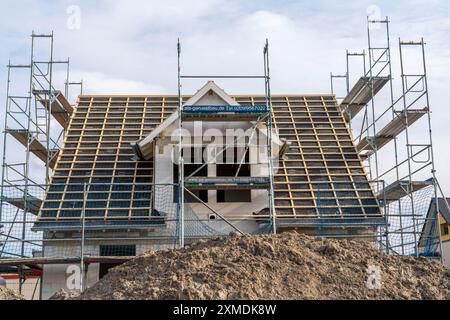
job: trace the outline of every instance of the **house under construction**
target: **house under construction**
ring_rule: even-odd
[[[71,82],[68,61],[55,61],[53,57],[53,35],[32,35],[32,59],[29,65],[10,65],[6,111],[0,221],[1,226],[0,269],[4,274],[16,275],[21,291],[30,279],[36,279],[31,290],[42,299],[47,299],[60,289],[82,290],[96,282],[112,267],[148,250],[182,247],[196,240],[235,232],[245,234],[275,233],[295,229],[308,234],[327,237],[369,239],[381,249],[393,254],[421,254],[439,258],[441,254],[438,216],[429,214],[423,209],[440,192],[435,173],[431,135],[426,132],[429,142],[415,144],[408,139],[410,125],[424,117],[431,128],[424,54],[422,74],[409,77],[402,65],[403,93],[395,101],[392,83],[388,20],[381,21],[368,21],[369,39],[368,64],[365,53],[346,55],[362,57],[365,72],[351,88],[348,62],[345,76],[331,76],[332,84],[339,78],[346,80],[347,92],[341,99],[333,93],[309,95],[302,94],[278,95],[271,92],[268,41],[262,51],[262,71],[260,75],[184,75],[180,69],[181,46],[178,42],[178,91],[172,95],[87,95],[82,93],[82,82]],[[379,150],[393,143],[396,151],[401,147],[397,137],[406,134],[406,160],[397,158],[387,173],[380,172],[378,161]],[[242,95],[229,94],[219,84],[220,79],[235,79],[261,82],[261,93]],[[387,46],[374,48],[369,40],[373,23],[386,26]],[[15,71],[30,74],[29,87],[17,95],[13,79]],[[205,84],[195,93],[182,93],[182,81],[204,78]],[[376,94],[386,88],[390,90],[392,101],[386,111],[374,102]],[[46,58],[35,57],[33,49],[36,41],[50,41],[50,50]],[[58,83],[52,76],[57,67],[67,70],[66,78]],[[37,160],[46,168],[39,182],[35,173]],[[360,133],[352,125],[359,114],[363,119]],[[75,87],[81,90],[74,105],[69,102]],[[382,126],[378,124],[380,114],[392,117]],[[424,43],[408,43],[400,41],[400,45],[415,45],[424,50]],[[426,101],[420,108],[414,107],[422,98]],[[25,148],[23,156],[11,151]],[[402,176],[401,166],[407,166],[407,174]],[[410,92],[419,95],[412,100],[408,100]],[[428,155],[418,161],[417,152]],[[398,173],[388,180],[388,173]]]

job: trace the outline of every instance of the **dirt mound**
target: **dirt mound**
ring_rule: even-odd
[[[20,294],[13,290],[8,289],[2,286],[0,286],[0,300],[24,300],[23,296],[20,295]]]
[[[68,292],[63,289],[62,289],[58,291],[51,297],[51,300],[69,300],[73,299],[78,298],[79,294],[79,292],[76,292],[72,291]]]
[[[437,263],[424,258],[418,258],[388,255],[376,249],[369,243],[345,240],[334,240],[310,237],[295,233],[285,233],[275,236],[241,236],[235,235],[198,242],[189,247],[179,250],[167,250],[147,253],[111,270],[103,279],[80,295],[60,293],[54,298],[63,299],[450,299],[450,270]]]

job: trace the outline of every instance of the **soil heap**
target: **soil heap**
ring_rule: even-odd
[[[375,248],[371,243],[363,241],[327,239],[290,232],[276,235],[246,236],[235,235],[196,242],[187,248],[148,252],[113,269],[102,279],[82,294],[59,292],[52,298],[56,299],[450,299],[450,270],[438,263],[428,259],[394,255],[389,255]]]

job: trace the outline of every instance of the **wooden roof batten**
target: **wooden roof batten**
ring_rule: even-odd
[[[344,112],[344,115],[347,121],[348,121],[354,118],[386,84],[390,79],[390,77],[383,77],[379,76],[375,77],[370,77],[362,76],[356,83],[344,99],[341,104],[341,108]]]

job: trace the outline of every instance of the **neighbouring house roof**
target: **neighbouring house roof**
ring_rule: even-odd
[[[230,96],[221,88],[213,81],[209,81],[200,89],[189,99],[183,105],[195,105],[199,103],[203,97],[214,94],[221,100],[224,105],[238,105],[237,101]]]

